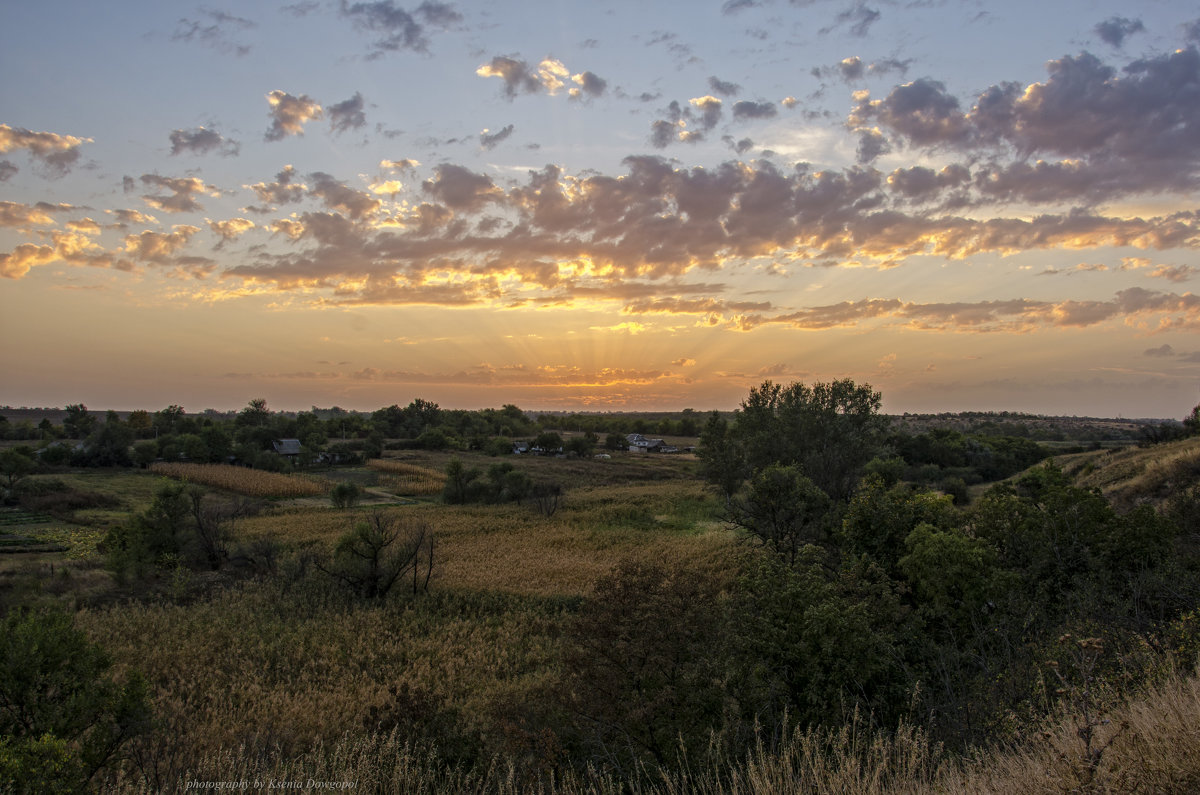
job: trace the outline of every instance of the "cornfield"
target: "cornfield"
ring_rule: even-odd
[[[439,471],[404,462],[381,459],[372,459],[366,463],[372,469],[391,476],[387,480],[387,484],[397,495],[410,496],[427,496],[439,494],[444,490],[446,475]]]
[[[327,492],[328,487],[301,477],[267,472],[222,464],[205,464],[156,462],[149,467],[152,472],[169,477],[225,490],[253,497],[300,497],[321,495]]]

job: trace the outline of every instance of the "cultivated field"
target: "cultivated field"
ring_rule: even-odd
[[[323,484],[300,476],[281,474],[222,464],[204,464],[156,462],[150,466],[150,471],[158,475],[253,497],[298,497],[322,494],[327,490]]]

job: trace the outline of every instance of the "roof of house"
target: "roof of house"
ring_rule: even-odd
[[[282,455],[299,455],[301,452],[301,444],[299,439],[281,439],[273,441],[273,446],[276,452]]]

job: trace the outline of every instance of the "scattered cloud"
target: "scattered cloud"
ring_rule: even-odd
[[[265,141],[279,141],[291,135],[302,135],[304,126],[310,120],[322,118],[324,110],[320,105],[305,94],[297,97],[280,90],[273,90],[267,96],[270,107],[268,114],[272,123],[265,136]]]
[[[715,76],[708,77],[708,84],[711,91],[715,94],[725,97],[735,97],[741,92],[741,86],[736,83],[721,80]]]
[[[490,150],[511,136],[514,130],[514,125],[509,124],[492,134],[489,129],[485,129],[480,133],[479,138],[480,144],[482,148]]]
[[[78,147],[84,143],[93,143],[92,139],[46,132],[35,132],[23,128],[0,124],[0,155],[19,150],[24,150],[52,176],[61,176],[70,170],[78,161],[80,155]],[[9,174],[15,173],[15,166],[6,160]]]
[[[1096,24],[1094,31],[1101,40],[1115,48],[1121,48],[1126,38],[1135,33],[1141,32],[1145,30],[1143,23],[1140,19],[1131,19],[1115,16]]]
[[[561,61],[549,57],[534,66],[516,56],[495,56],[489,63],[479,66],[475,73],[482,77],[499,77],[503,82],[505,95],[511,99],[521,94],[546,93],[552,95],[556,94],[570,81],[577,85],[568,92],[574,98],[585,96],[598,96],[603,93],[607,84],[603,79],[588,71],[573,75]]]
[[[607,88],[607,81],[590,71],[584,72],[572,75],[571,79],[575,86],[569,89],[569,96],[573,99],[593,98],[603,95]]]
[[[235,35],[257,27],[253,21],[221,11],[202,9],[199,13],[202,19],[181,18],[172,36],[172,41],[195,42],[213,48],[223,53],[244,56],[251,52],[251,46],[238,42]]]
[[[206,219],[209,228],[224,241],[230,241],[234,240],[246,232],[256,227],[255,223],[249,219],[241,218],[236,218],[232,219],[215,221]]]
[[[170,134],[171,149],[170,154],[174,156],[184,153],[203,155],[214,151],[226,156],[235,156],[239,153],[240,145],[237,141],[228,140],[214,130],[202,126],[188,130],[180,129],[173,130]]]
[[[320,199],[327,208],[344,213],[353,220],[361,220],[375,213],[381,206],[382,202],[370,193],[352,188],[328,174],[321,172],[315,172],[307,176],[311,183],[309,195]]]
[[[1194,86],[1200,79],[1200,52],[1193,47],[1135,61],[1118,71],[1087,52],[1048,62],[1049,79],[1026,86],[1010,82],[990,86],[967,112],[941,82],[926,77],[895,88],[883,99],[871,99],[867,92],[856,93],[856,105],[847,122],[854,128],[874,130],[913,147],[964,151],[986,161],[976,172],[978,191],[992,201],[1060,201],[1073,197],[1095,202],[1117,196],[1156,191],[1188,192],[1200,184],[1200,103],[1195,102]],[[1011,150],[1023,157],[1006,164],[993,159]]]
[[[260,183],[244,186],[254,192],[258,200],[269,206],[264,208],[250,208],[254,211],[268,212],[274,209],[273,205],[279,205],[297,202],[301,200],[307,191],[307,184],[296,182],[296,171],[293,165],[288,165],[276,174],[275,181],[271,183]]]
[[[757,119],[770,118],[777,115],[777,109],[774,103],[767,101],[740,101],[733,104],[732,112],[734,119]]]
[[[1182,282],[1187,281],[1200,272],[1200,268],[1187,265],[1174,266],[1160,265],[1147,275],[1151,278],[1158,278],[1173,282]]]
[[[357,92],[350,98],[327,108],[332,131],[336,134],[362,128],[366,125],[366,117],[363,110],[364,102],[361,93]]]
[[[423,53],[427,52],[430,43],[427,31],[429,27],[444,29],[452,28],[462,21],[462,17],[452,6],[432,0],[426,0],[411,12],[400,7],[390,0],[351,3],[341,0],[340,13],[351,21],[356,30],[375,36],[367,57],[371,59],[406,50]]]
[[[220,197],[220,190],[194,177],[164,177],[154,174],[143,174],[140,178],[141,183],[152,188],[168,191],[169,195],[160,193],[142,195],[142,199],[151,207],[170,213],[196,212],[203,209],[197,200],[198,196]]]
[[[76,210],[74,206],[66,204],[52,204],[45,202],[38,202],[32,205],[8,201],[0,201],[0,227],[27,229],[36,225],[51,225],[57,223],[51,214],[70,212]]]
[[[822,34],[830,33],[835,27],[847,26],[851,35],[858,37],[864,37],[868,35],[871,26],[881,18],[881,12],[867,7],[865,3],[858,0],[847,9],[837,14],[834,25],[821,30]]]

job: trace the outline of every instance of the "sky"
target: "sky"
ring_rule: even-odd
[[[259,397],[278,410],[336,406],[367,411],[420,397],[450,408],[617,411],[734,408],[757,383],[852,379],[881,390],[887,413],[984,410],[1120,417],[1185,417],[1200,395],[1200,6],[1179,1],[775,0],[438,2],[80,2],[9,0],[0,6],[0,405],[236,409]]]

